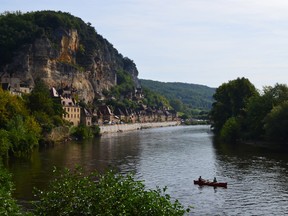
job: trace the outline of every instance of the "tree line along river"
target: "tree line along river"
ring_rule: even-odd
[[[12,173],[16,188],[14,195],[21,203],[25,204],[34,199],[32,191],[34,187],[45,189],[52,178],[53,167],[62,167],[74,168],[76,164],[82,166],[87,173],[96,170],[104,172],[110,168],[124,174],[134,172],[137,179],[142,180],[148,189],[153,189],[157,186],[162,188],[168,186],[168,192],[174,199],[178,199],[185,207],[192,206],[190,215],[283,215],[288,214],[288,160],[287,153],[276,149],[268,149],[247,145],[231,145],[217,144],[213,142],[213,135],[210,131],[209,126],[176,126],[141,130],[122,133],[105,134],[100,138],[78,142],[71,142],[40,149],[32,155],[31,159],[15,159],[8,162],[7,167]],[[199,187],[193,184],[193,180],[201,176],[212,180],[215,176],[219,181],[228,182],[228,188]]]

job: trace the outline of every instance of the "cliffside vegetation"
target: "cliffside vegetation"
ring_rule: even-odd
[[[101,35],[97,34],[96,30],[92,27],[90,23],[86,24],[83,20],[68,13],[57,11],[40,11],[25,13],[19,11],[14,13],[6,12],[0,15],[0,67],[3,66],[11,61],[13,57],[13,53],[26,44],[32,43],[35,39],[43,37],[48,37],[52,42],[53,40],[56,47],[62,37],[56,32],[69,29],[76,29],[80,37],[80,46],[77,55],[77,64],[81,67],[88,68],[93,60],[92,56],[96,49],[101,50],[110,49],[111,53],[118,63],[124,67],[129,67],[129,61],[125,60],[121,54],[105,39]]]
[[[207,113],[210,111],[213,101],[212,97],[216,89],[205,86],[193,84],[182,83],[172,82],[168,83],[156,81],[140,79],[142,87],[154,91],[162,95],[167,98],[170,104],[176,111],[181,112],[188,117],[203,117],[207,117]]]
[[[284,84],[277,84],[273,87],[270,86],[264,87],[261,93],[258,92],[255,87],[248,79],[243,78],[239,78],[223,84],[216,89],[216,93],[214,95],[215,102],[213,105],[211,112],[211,117],[213,121],[213,128],[215,133],[223,140],[228,142],[243,141],[263,141],[273,143],[288,144],[288,137],[287,132],[288,124],[287,120],[288,116],[288,107],[287,103],[288,99],[288,87]]]
[[[167,98],[160,94],[150,90],[148,88],[144,88],[142,94],[143,92],[144,97],[142,99],[138,100],[133,100],[133,96],[137,88],[131,77],[127,72],[123,71],[118,71],[117,74],[117,85],[110,90],[112,91],[107,91],[106,93],[109,99],[106,102],[106,104],[111,105],[113,108],[118,107],[122,109],[139,109],[143,105],[157,109],[162,109],[163,107],[168,108],[172,108]]]

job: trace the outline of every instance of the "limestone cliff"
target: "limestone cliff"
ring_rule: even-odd
[[[62,87],[71,87],[76,91],[79,98],[87,102],[92,102],[95,97],[101,97],[104,89],[108,90],[112,87],[116,85],[117,77],[116,73],[120,70],[124,70],[132,76],[136,86],[139,86],[138,77],[138,70],[132,60],[123,57],[108,41],[98,34],[89,24],[85,24],[81,19],[59,12],[36,12],[31,14],[36,18],[32,21],[39,30],[23,43],[13,50],[13,55],[10,61],[0,63],[0,73],[7,73],[14,77],[20,78],[21,82],[26,84],[32,87],[38,78],[45,80],[49,87],[61,88]],[[77,24],[66,24],[70,20]],[[44,22],[36,21],[41,18]],[[56,18],[58,24],[54,24]],[[19,32],[21,30],[15,29]]]

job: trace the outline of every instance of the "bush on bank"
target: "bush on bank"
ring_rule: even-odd
[[[35,209],[34,214],[37,215],[118,215],[147,215],[151,216],[155,215],[159,216],[184,215],[189,209],[185,209],[177,200],[173,203],[170,199],[169,195],[164,193],[166,189],[146,190],[144,184],[140,181],[135,181],[132,175],[125,176],[111,172],[108,172],[103,175],[96,173],[94,173],[88,176],[84,176],[81,170],[71,171],[66,169],[51,183],[48,191],[38,191],[38,197],[40,201],[34,203]]]
[[[100,127],[98,125],[94,125],[89,127],[84,125],[80,125],[76,127],[73,127],[71,131],[72,136],[76,137],[78,139],[85,139],[100,136]]]
[[[2,167],[1,160],[0,161],[0,215],[6,216],[15,215],[22,215],[19,207],[16,203],[16,201],[12,196],[13,188],[13,184],[11,180],[11,175]]]
[[[67,169],[60,171],[55,170],[56,178],[50,183],[50,187],[46,191],[37,190],[36,193],[38,200],[33,202],[34,209],[30,212],[25,212],[17,205],[16,200],[12,197],[13,185],[11,179],[11,175],[0,165],[0,215],[31,215],[59,216],[82,215],[126,215],[173,216],[183,215],[190,210],[185,209],[178,200],[172,202],[170,196],[165,193],[166,189],[145,190],[145,186],[143,182],[134,180],[133,175],[126,175],[116,174],[110,171],[104,174],[93,173],[86,177],[80,168],[76,168],[74,172]]]

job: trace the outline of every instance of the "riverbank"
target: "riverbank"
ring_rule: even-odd
[[[106,125],[100,126],[100,134],[113,133],[130,131],[151,128],[163,127],[176,126],[180,125],[180,122],[178,121],[170,121],[168,122],[157,122],[143,123],[125,124]]]

